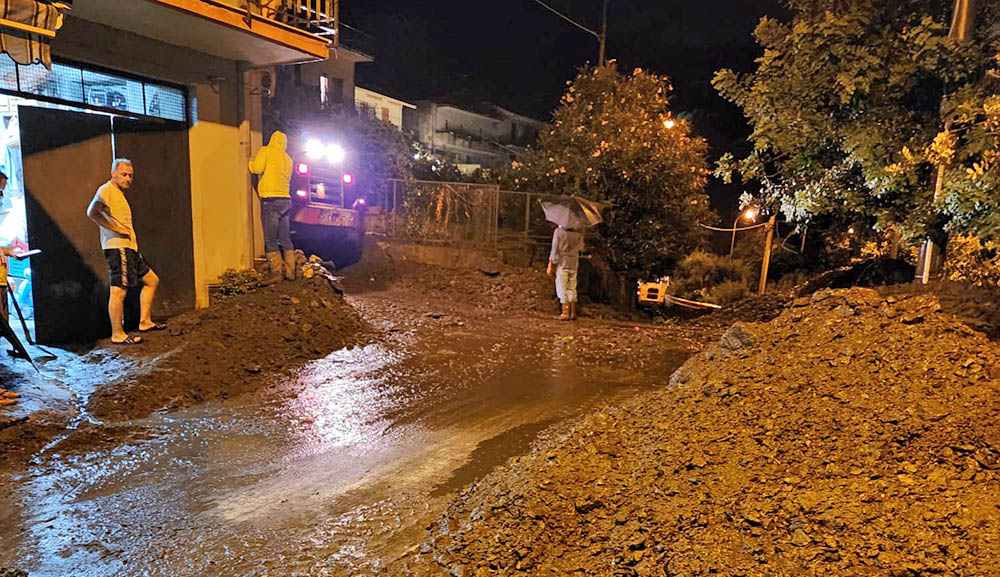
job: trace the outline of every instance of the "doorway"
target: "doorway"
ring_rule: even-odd
[[[97,188],[109,179],[111,163],[114,156],[130,158],[136,167],[136,178],[128,195],[141,250],[161,279],[154,316],[168,316],[194,308],[195,301],[188,141],[185,124],[131,119],[99,113],[21,105],[16,110],[20,141],[19,189],[22,199],[21,215],[7,214],[24,221],[22,241],[43,252],[31,258],[22,282],[30,287],[22,301],[29,302],[37,342],[44,344],[89,343],[111,335],[107,313],[108,275],[96,225],[86,216],[86,210]],[[137,319],[134,312],[125,319]]]

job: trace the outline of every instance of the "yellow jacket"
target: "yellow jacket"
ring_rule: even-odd
[[[287,138],[285,134],[276,130],[271,136],[268,145],[260,149],[256,155],[249,163],[249,170],[254,174],[262,175],[258,183],[258,193],[261,198],[286,198],[290,196],[289,191],[290,179],[292,175],[293,165],[291,158],[286,152]]]

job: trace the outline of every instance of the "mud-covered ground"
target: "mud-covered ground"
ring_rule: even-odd
[[[139,346],[124,348],[117,353],[134,361],[140,368],[92,394],[87,406],[89,412],[100,420],[123,420],[140,418],[161,410],[175,410],[201,402],[224,398],[258,386],[277,374],[328,354],[332,351],[361,344],[371,337],[369,328],[352,307],[346,303],[340,291],[322,277],[262,287],[248,294],[225,298],[209,309],[187,313],[170,320],[167,330],[142,335],[146,342]]]
[[[1000,573],[1000,347],[942,310],[935,295],[884,296],[867,288],[822,292],[799,300],[769,324],[736,325],[716,344],[689,360],[664,387],[548,432],[525,457],[512,460],[466,490],[430,528],[423,547],[396,570],[414,575],[637,575],[761,577],[794,575],[965,576]]]
[[[586,305],[577,323],[557,322],[552,279],[537,270],[503,267],[457,270],[391,262],[383,256],[347,273],[345,299],[324,281],[286,283],[170,320],[171,331],[151,335],[144,347],[62,355],[39,364],[42,374],[0,366],[22,396],[1,431],[0,568],[24,569],[33,576],[190,575],[557,575],[772,576],[813,575],[997,575],[998,537],[997,345],[968,327],[991,330],[993,297],[942,286],[939,300],[924,287],[824,292],[800,301],[774,295],[746,301],[710,315],[668,315],[660,320]]]
[[[364,343],[371,337],[370,328],[344,299],[340,290],[320,277],[261,288],[249,294],[226,298],[208,310],[192,311],[169,320],[167,330],[142,334],[144,342],[138,346],[117,347],[106,342],[93,350],[80,353],[49,348],[32,348],[39,371],[35,372],[22,360],[9,367],[0,367],[6,387],[19,393],[18,406],[0,407],[0,462],[21,463],[68,428],[77,433],[86,433],[103,441],[114,440],[100,422],[125,422],[211,400],[224,399],[261,386],[279,374],[336,350]],[[77,440],[85,444],[87,435],[76,434]],[[112,436],[128,435],[120,427]]]
[[[670,372],[701,347],[704,330],[586,317],[572,324],[556,321],[551,309],[551,280],[535,271],[513,269],[466,271],[413,267],[389,286],[338,300],[310,285],[287,283],[170,321],[171,332],[153,335],[145,347],[99,350],[40,363],[46,385],[31,389],[27,372],[18,374],[25,407],[56,391],[66,399],[50,413],[34,410],[26,423],[0,431],[6,455],[19,457],[0,476],[0,567],[23,569],[35,576],[186,575],[375,575],[420,543],[424,529],[460,491],[510,457],[524,453],[543,429],[662,385]],[[535,285],[539,308],[526,307]],[[15,440],[31,430],[31,443]],[[42,428],[42,413],[54,416]]]

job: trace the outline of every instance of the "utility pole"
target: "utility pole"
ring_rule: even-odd
[[[602,17],[601,28],[599,42],[600,40],[599,51],[599,66],[604,66],[606,62],[606,51],[607,29],[607,24],[609,0],[603,0]]]
[[[766,226],[766,236],[763,259],[762,258],[761,273],[758,294],[763,295],[766,289],[767,279],[771,257],[773,238],[776,225],[776,215],[772,215]]]
[[[974,32],[976,9],[976,0],[955,0],[951,25],[948,37],[964,43],[969,40]],[[927,238],[922,248],[921,261],[918,266],[919,274],[922,284],[928,284],[935,253],[940,254],[941,248],[931,238]],[[935,206],[943,186],[945,168],[942,164],[937,170],[933,198]],[[946,131],[950,130],[950,122],[946,121],[944,127]],[[945,98],[943,95],[941,104],[942,114],[944,110]]]

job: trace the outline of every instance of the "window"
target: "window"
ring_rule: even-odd
[[[82,75],[85,102],[90,105],[99,107],[110,108],[141,114],[146,114],[145,108],[142,82],[102,73],[83,70]]]
[[[329,77],[327,74],[321,74],[319,81],[320,97],[320,101],[321,105],[326,106],[329,102],[329,90],[330,86]]]
[[[146,106],[146,115],[180,121],[185,121],[185,95],[183,90],[177,88],[147,84],[145,88]]]
[[[382,107],[381,112],[381,119],[384,121],[388,122],[390,118],[389,115],[389,109],[386,107]]]
[[[0,88],[39,96],[76,105],[80,104],[177,121],[184,121],[188,118],[187,95],[183,88],[145,81],[113,73],[101,72],[63,63],[53,63],[50,71],[40,64],[17,65],[4,53],[0,58]]]
[[[80,103],[84,102],[84,95],[81,70],[73,67],[53,63],[51,70],[47,70],[42,64],[27,66],[18,65],[19,73],[19,87],[20,91],[47,97]],[[6,54],[3,58],[9,58]]]
[[[344,97],[344,80],[339,78],[332,78],[330,81],[330,100],[333,102],[342,102]]]

